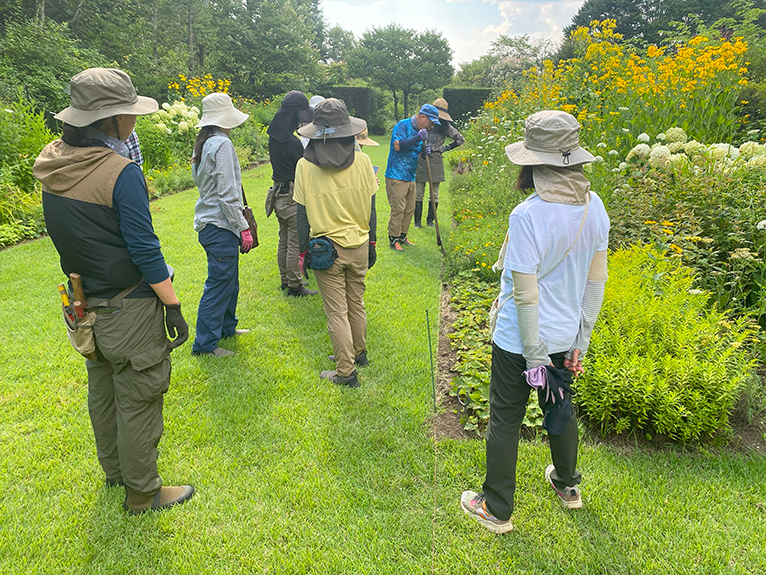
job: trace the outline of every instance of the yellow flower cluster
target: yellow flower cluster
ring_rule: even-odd
[[[211,93],[218,92],[227,93],[231,84],[230,79],[215,79],[209,74],[198,77],[187,77],[182,74],[178,74],[178,81],[174,81],[168,84],[168,89],[176,92],[182,95],[187,95],[196,98],[202,98]]]

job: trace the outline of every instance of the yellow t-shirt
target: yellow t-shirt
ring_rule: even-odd
[[[299,160],[296,167],[293,199],[298,203],[305,206],[310,228],[311,237],[326,236],[339,245],[346,248],[355,248],[369,241],[369,221],[371,213],[371,197],[378,191],[371,162],[366,154],[355,151],[355,159],[351,166],[344,169],[319,167],[303,159]]]

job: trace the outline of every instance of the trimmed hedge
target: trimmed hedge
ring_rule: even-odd
[[[477,112],[489,98],[494,88],[455,88],[443,87],[442,97],[449,103],[449,113],[455,121],[461,121],[465,120],[471,115]]]
[[[332,96],[345,102],[350,115],[366,120],[369,124],[378,112],[377,108],[375,94],[372,88],[368,87],[338,86],[332,87]]]

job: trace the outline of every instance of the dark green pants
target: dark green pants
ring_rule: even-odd
[[[507,352],[493,343],[490,394],[490,419],[486,434],[486,452],[487,470],[483,490],[488,508],[499,520],[508,520],[513,512],[520,427],[526,412],[526,406],[532,389],[527,383],[523,373],[526,369],[526,363],[521,355]],[[553,483],[561,489],[579,484],[582,476],[576,469],[578,442],[578,429],[576,416],[572,415],[563,436],[548,435],[553,463],[556,469],[552,475]],[[554,365],[563,369],[564,353],[551,355]],[[539,393],[540,408],[544,410],[544,398]],[[544,470],[540,469],[540,477],[542,481]]]
[[[98,457],[108,479],[122,478],[126,485],[142,495],[152,495],[160,490],[163,482],[157,471],[157,447],[163,431],[162,407],[164,394],[168,389],[171,371],[169,342],[165,332],[163,307],[158,298],[132,298],[121,301],[118,311],[98,314],[94,327],[98,356],[96,361],[86,360],[88,372],[88,406],[96,441]]]

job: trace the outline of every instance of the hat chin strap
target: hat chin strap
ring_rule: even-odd
[[[571,151],[567,150],[567,151],[558,150],[562,153],[563,157],[563,165],[568,166],[570,162],[570,159]]]

